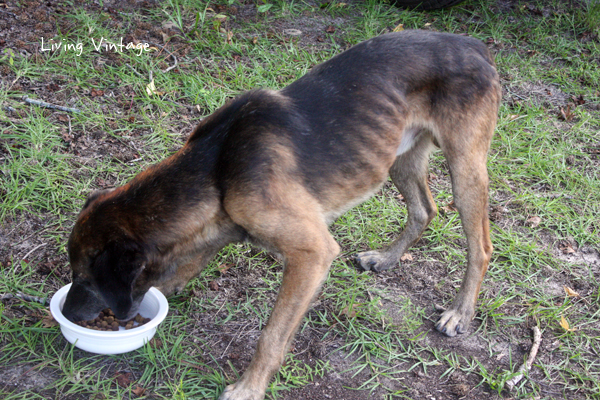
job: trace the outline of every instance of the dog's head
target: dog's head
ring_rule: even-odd
[[[67,295],[62,311],[65,317],[72,321],[88,320],[95,318],[102,309],[110,307],[118,319],[129,319],[135,314],[144,295],[150,286],[145,279],[139,279],[146,266],[147,259],[145,250],[129,231],[123,214],[113,214],[114,194],[106,191],[92,193],[88,198],[69,238],[68,251],[72,272],[72,285]]]

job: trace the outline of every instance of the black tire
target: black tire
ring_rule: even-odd
[[[431,10],[444,8],[452,6],[462,2],[463,0],[391,0],[390,2],[398,7],[414,9],[421,10]]]

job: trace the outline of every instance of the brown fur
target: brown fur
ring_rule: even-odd
[[[94,193],[86,203],[73,230],[68,246],[74,282],[62,312],[70,319],[87,319],[108,305],[121,317],[135,313],[138,303],[151,285],[159,288],[167,295],[179,290],[202,270],[216,253],[228,243],[248,240],[281,254],[285,263],[282,283],[273,312],[259,340],[255,357],[239,381],[227,387],[220,399],[262,399],[269,380],[282,363],[295,332],[340,249],[328,230],[328,225],[349,208],[367,199],[389,176],[407,201],[408,217],[404,232],[385,249],[360,253],[355,260],[362,269],[379,271],[398,265],[399,259],[418,239],[437,211],[427,184],[428,155],[436,146],[442,149],[450,168],[455,205],[459,211],[467,239],[467,272],[453,305],[441,317],[436,328],[450,336],[464,332],[473,316],[477,295],[493,251],[489,236],[486,157],[494,130],[501,93],[493,61],[485,46],[475,40],[454,35],[411,31],[382,36],[360,44],[318,67],[282,91],[259,90],[242,95],[204,120],[179,152],[136,176],[130,183],[111,192]]]

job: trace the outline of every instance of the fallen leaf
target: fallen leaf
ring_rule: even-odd
[[[508,212],[507,208],[501,205],[497,205],[499,206],[492,206],[490,210],[489,216],[490,220],[494,221],[498,221],[502,218],[504,214]]]
[[[41,319],[43,329],[44,328],[48,328],[55,327],[59,325],[57,321],[55,320],[51,314],[47,316],[46,316]]]
[[[576,330],[575,328],[571,328],[567,320],[561,314],[560,325],[564,330],[568,332],[572,332]]]
[[[574,115],[571,109],[570,105],[569,105],[565,108],[567,109],[560,108],[560,112],[559,119],[563,120],[567,122],[571,121],[573,119]]]
[[[399,259],[402,261],[413,261],[413,256],[411,254],[407,253],[406,253]]]
[[[580,294],[575,291],[572,289],[566,286],[564,286],[564,289],[566,293],[569,297],[580,297]]]
[[[292,36],[298,36],[302,35],[302,31],[297,29],[285,29],[284,28],[283,33]]]
[[[42,327],[46,328],[58,326],[58,322],[54,319],[51,313],[48,309],[40,309],[40,310],[32,313],[31,316],[36,318],[40,318],[41,324],[42,322]]]
[[[348,318],[352,318],[356,317],[357,313],[357,309],[361,306],[359,303],[355,303],[351,305],[344,307],[341,312],[341,315],[345,315]]]
[[[146,87],[146,91],[149,96],[152,96],[156,90],[154,82],[154,79],[152,79],[152,80]]]
[[[218,268],[219,271],[221,275],[223,275],[235,264],[229,263],[225,264],[221,264]]]
[[[402,23],[398,24],[393,30],[393,32],[400,32],[404,30],[404,28]]]
[[[571,96],[571,98],[576,105],[576,106],[585,104],[586,102],[584,98],[583,99],[583,95],[579,95],[578,97],[574,96]]]
[[[454,205],[454,201],[452,200],[448,205],[444,206],[441,207],[441,210],[445,213],[456,212],[457,210],[455,206]]]
[[[40,274],[47,275],[54,272],[58,266],[59,266],[57,261],[49,261],[38,264],[37,268],[36,269]],[[0,264],[0,269],[1,267],[1,262]]]
[[[104,95],[104,91],[95,89],[91,89],[91,96],[94,97],[99,97]]]
[[[177,24],[174,23],[169,21],[164,21],[161,25],[163,28],[168,29],[178,28]]]
[[[146,91],[149,96],[156,95],[160,96],[165,94],[165,92],[163,92],[157,91],[154,83],[154,79],[152,79],[152,80],[146,87]]]
[[[118,372],[115,376],[114,378],[119,386],[123,388],[127,388],[131,383],[131,373],[127,372]]]
[[[526,225],[532,228],[534,228],[538,227],[541,221],[541,218],[538,216],[535,216],[528,218],[526,222]]]
[[[132,393],[139,397],[143,395],[145,393],[146,389],[138,385],[137,384],[133,390],[132,388]]]
[[[97,178],[96,181],[97,185],[103,188],[107,186],[107,184],[106,180],[105,180],[101,178]]]
[[[570,243],[566,242],[562,242],[559,246],[559,247],[563,253],[564,254],[571,254],[576,252],[573,248]]]

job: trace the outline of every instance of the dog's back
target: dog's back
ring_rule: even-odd
[[[237,112],[230,122],[220,161],[222,178],[228,187],[242,181],[246,190],[258,190],[272,171],[270,165],[294,165],[293,171],[323,207],[329,221],[370,196],[385,179],[397,156],[413,147],[418,133],[425,129],[431,132],[433,144],[444,140],[438,133],[441,125],[451,125],[456,116],[478,113],[482,103],[487,103],[488,113],[496,114],[500,96],[498,79],[493,60],[484,44],[475,39],[450,34],[421,31],[407,31],[383,35],[359,44],[314,68],[307,74],[281,91],[257,90],[244,95],[242,106],[239,99],[234,101]],[[459,136],[468,132],[455,132]],[[273,149],[286,149],[279,153]]]

